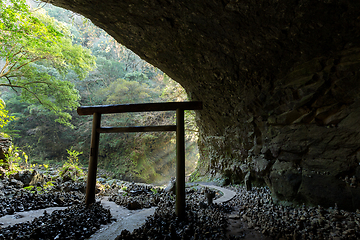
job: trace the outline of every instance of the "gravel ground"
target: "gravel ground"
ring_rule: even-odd
[[[252,191],[248,191],[242,186],[230,186],[226,188],[238,194],[227,203],[208,205],[203,193],[210,190],[196,184],[186,189],[186,218],[181,222],[174,213],[175,203],[175,194],[151,185],[131,183],[117,180],[109,180],[107,185],[99,186],[98,195],[106,195],[114,202],[130,210],[153,207],[158,207],[154,215],[148,218],[145,224],[131,233],[125,230],[118,235],[117,239],[242,239],[331,239],[335,240],[346,239],[360,239],[360,211],[354,212],[343,211],[336,206],[329,208],[300,206],[296,207],[283,206],[274,204],[271,198],[271,194],[268,188],[258,188],[254,187]],[[51,207],[69,207],[65,209],[46,213],[30,222],[21,223],[6,227],[0,228],[0,239],[85,239],[89,237],[103,225],[110,223],[113,219],[108,209],[97,203],[88,208],[83,205],[85,182],[58,182],[48,191],[31,191],[23,189],[18,181],[11,179],[2,179],[0,183],[0,217],[6,215],[20,216],[22,212]],[[220,192],[215,192],[215,198],[221,197]]]

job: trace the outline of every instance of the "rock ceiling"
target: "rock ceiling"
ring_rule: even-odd
[[[200,144],[201,158],[199,169],[201,173],[224,177],[229,181],[239,182],[250,171],[252,180],[265,183],[272,189],[274,200],[334,206],[335,201],[341,207],[349,209],[360,208],[360,193],[357,179],[352,186],[344,180],[346,176],[360,179],[359,159],[360,135],[358,137],[360,104],[359,98],[360,40],[360,2],[356,0],[205,0],[199,1],[181,0],[110,0],[106,1],[90,0],[50,0],[50,3],[82,14],[151,64],[155,65],[184,86],[192,100],[204,101],[204,109],[198,113],[201,133]]]

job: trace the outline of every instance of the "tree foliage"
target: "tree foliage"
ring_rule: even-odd
[[[0,101],[0,128],[2,128],[10,121],[14,119],[14,117],[13,116],[9,116],[8,114],[8,110],[5,109],[5,103],[1,98]]]
[[[57,114],[59,118],[56,120],[62,123],[66,123],[71,117],[66,111],[74,109],[78,106],[79,95],[73,83],[63,79],[69,71],[75,72],[78,78],[83,79],[87,74],[95,65],[95,59],[89,50],[84,48],[79,45],[72,44],[68,29],[63,25],[54,19],[50,17],[43,11],[32,12],[30,8],[24,0],[0,0],[0,77],[0,86],[4,87],[8,87],[20,94],[23,100],[32,103],[38,102],[45,108]]]
[[[107,96],[106,103],[109,104],[119,104],[138,103],[142,103],[151,102],[154,98],[158,97],[160,92],[158,88],[150,88],[148,84],[144,83],[141,83],[137,81],[133,80],[118,79],[118,80],[112,83],[107,87],[101,90],[99,94]]]

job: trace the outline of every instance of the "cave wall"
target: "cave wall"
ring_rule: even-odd
[[[200,144],[201,159],[198,172],[216,177],[225,177],[229,182],[240,182],[249,170],[253,179],[265,183],[271,188],[274,200],[331,206],[337,203],[341,208],[352,209],[359,208],[360,181],[358,152],[360,145],[358,109],[360,105],[359,93],[360,43],[360,2],[356,0],[221,0],[182,1],[168,0],[126,0],[120,1],[76,0],[50,0],[54,4],[82,14],[148,62],[158,67],[183,86],[192,100],[201,100],[204,104],[204,110],[198,112],[198,123],[201,131]]]
[[[360,137],[359,133],[360,107],[359,91],[360,85],[358,69],[360,69],[360,48],[341,51],[335,58],[316,58],[295,67],[285,77],[275,81],[274,88],[257,91],[258,97],[252,105],[248,104],[239,107],[238,111],[246,114],[241,117],[239,113],[237,124],[225,126],[225,133],[217,136],[204,136],[202,142],[203,157],[210,160],[203,167],[215,177],[225,176],[229,183],[242,180],[250,170],[253,181],[264,181],[272,190],[274,201],[285,202],[306,203],[312,205],[319,204],[330,207],[336,203],[343,208],[350,209],[355,209],[359,207],[360,153]]]

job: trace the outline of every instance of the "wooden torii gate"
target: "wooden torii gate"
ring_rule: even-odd
[[[96,176],[97,168],[100,133],[140,132],[172,131],[176,131],[176,200],[175,213],[180,218],[184,218],[185,214],[185,142],[184,119],[184,110],[202,110],[202,102],[194,101],[190,102],[171,102],[155,103],[133,104],[111,105],[85,106],[79,107],[76,112],[80,115],[93,115],[91,142],[87,182],[85,204],[89,205],[95,202]],[[176,111],[176,125],[148,126],[122,127],[101,127],[101,114],[107,114],[131,112],[149,112],[151,111]]]

